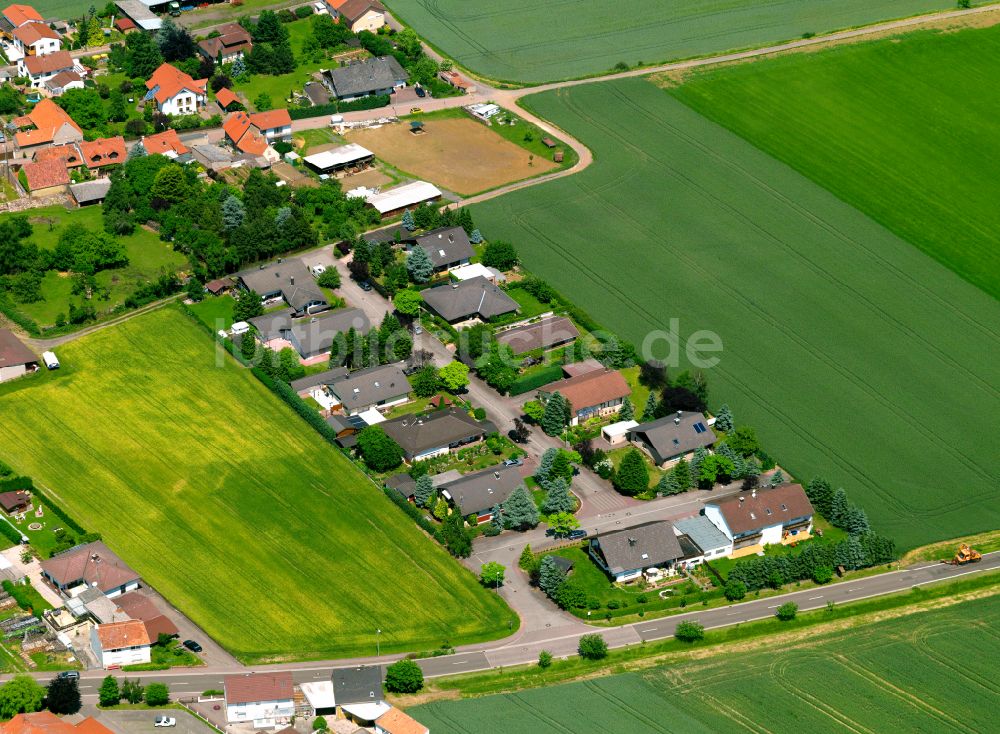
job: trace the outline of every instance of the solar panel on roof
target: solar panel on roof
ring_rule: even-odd
[[[700,434],[706,432],[707,430],[706,426],[703,423],[699,422],[693,425],[696,433]]]

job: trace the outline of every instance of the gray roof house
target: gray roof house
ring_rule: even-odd
[[[330,307],[326,298],[315,282],[312,276],[302,261],[298,259],[289,259],[238,274],[238,281],[244,289],[256,291],[265,301],[281,298],[285,300],[297,316],[316,313],[326,310]]]
[[[518,466],[496,465],[458,478],[440,485],[441,494],[451,501],[463,516],[476,515],[479,523],[489,522],[492,518],[492,509],[496,504],[504,502],[523,482]]]
[[[653,421],[637,425],[628,432],[628,439],[648,453],[656,465],[661,467],[694,452],[698,448],[711,446],[717,439],[701,412],[678,412]]]
[[[656,567],[671,567],[675,561],[683,558],[685,554],[672,525],[665,521],[654,521],[600,535],[591,539],[589,549],[594,561],[613,577],[616,582],[628,581],[639,577],[645,568]]]
[[[369,666],[356,666],[348,668],[336,668],[332,670],[332,678],[334,699],[338,707],[355,704],[374,703],[383,700],[383,671],[381,666],[377,665]]]
[[[415,244],[408,247],[418,246],[425,250],[434,266],[436,272],[444,272],[458,266],[468,264],[475,253],[467,234],[463,227],[443,227],[428,232],[415,238]]]
[[[306,376],[292,382],[290,386],[298,393],[306,392],[315,387],[328,384],[332,382],[345,377],[349,374],[349,370],[343,366]]]
[[[473,317],[486,321],[492,318],[517,311],[519,307],[518,303],[497,286],[482,276],[477,277],[460,282],[428,289],[422,292],[426,305],[444,319],[451,323],[463,321]]]
[[[490,433],[496,432],[496,426],[490,421],[477,421],[459,409],[452,408],[421,415],[409,415],[386,421],[380,424],[385,433],[400,445],[407,462],[427,459],[448,453],[452,449],[482,440]]]
[[[399,364],[388,364],[364,369],[326,383],[330,393],[339,400],[345,413],[353,415],[375,407],[396,405],[407,401],[411,387]]]
[[[370,329],[370,323],[365,313],[357,308],[346,308],[328,312],[306,319],[293,319],[293,313],[289,312],[267,314],[250,319],[250,323],[256,328],[265,343],[279,338],[288,341],[304,360],[329,352],[337,336],[353,328],[361,334],[366,334]]]
[[[696,565],[705,559],[713,559],[728,556],[732,552],[733,542],[703,514],[692,517],[678,520],[673,523],[676,530],[689,539],[697,548],[699,552],[698,557],[685,559],[690,565]]]
[[[393,56],[384,56],[350,63],[346,65],[325,71],[327,84],[333,94],[340,100],[345,101],[372,95],[390,94],[397,88],[405,87],[409,78],[408,74]]]

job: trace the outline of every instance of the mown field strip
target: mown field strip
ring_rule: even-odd
[[[676,316],[684,337],[704,328],[721,335],[725,348],[719,365],[708,370],[713,402],[738,406],[738,419],[757,425],[774,454],[804,478],[819,472],[848,487],[876,524],[905,547],[996,526],[1000,517],[991,500],[1000,484],[994,443],[984,431],[956,431],[956,425],[987,425],[1000,403],[1000,367],[985,355],[1000,355],[1000,305],[833,195],[684,106],[646,81],[631,80],[581,87],[527,98],[532,109],[593,148],[596,162],[581,174],[475,206],[479,223],[494,236],[517,243],[528,266],[585,307],[601,322],[639,343],[654,329],[665,329]]]
[[[227,356],[217,363],[212,341],[178,310],[168,307],[64,346],[59,356],[65,370],[0,394],[2,459],[49,487],[84,526],[97,531],[156,588],[231,651],[247,660],[335,657],[374,653],[377,628],[383,650],[424,648],[506,635],[509,611],[418,529],[345,459]]]

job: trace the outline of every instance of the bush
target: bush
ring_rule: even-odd
[[[543,650],[539,653],[538,662],[538,666],[543,669],[547,668],[552,665],[553,660],[553,656],[547,650]]]
[[[313,14],[313,10],[312,6],[308,5],[304,5],[299,7],[295,9],[295,15],[300,19],[305,18]]]
[[[481,421],[486,418],[486,410],[480,407],[476,407],[473,412],[474,419]]]
[[[313,731],[325,731],[329,728],[326,720],[323,716],[319,716],[312,722],[312,727]]]
[[[831,567],[827,566],[819,566],[814,569],[812,577],[814,582],[818,584],[825,584],[831,582],[833,575],[833,571]]]
[[[705,634],[704,627],[700,623],[688,621],[685,621],[678,624],[675,630],[674,637],[680,641],[689,642],[695,642],[703,639]]]
[[[796,618],[798,608],[797,604],[793,602],[788,602],[779,606],[776,611],[776,617],[782,621],[790,621]]]
[[[746,597],[747,591],[746,585],[741,581],[737,579],[731,579],[726,582],[724,589],[724,593],[727,600],[732,601],[739,601]]]
[[[148,706],[162,706],[168,704],[170,699],[168,686],[162,683],[152,683],[145,687],[144,699]]]
[[[581,657],[588,660],[600,660],[605,658],[608,653],[607,643],[601,635],[596,633],[582,635],[579,641],[578,648],[578,652]]]
[[[414,693],[423,688],[424,682],[423,671],[415,661],[407,659],[402,659],[391,665],[386,669],[385,685],[387,690],[394,693]]]

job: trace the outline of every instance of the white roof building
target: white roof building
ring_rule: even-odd
[[[436,199],[442,196],[442,192],[437,187],[430,183],[422,181],[417,181],[397,187],[368,198],[367,202],[383,215],[395,211]]]
[[[482,277],[494,283],[497,283],[506,280],[506,276],[495,268],[487,267],[479,263],[471,263],[469,264],[460,266],[453,268],[448,271],[450,275],[461,281],[477,277]]]
[[[352,143],[308,156],[304,158],[305,163],[322,172],[347,166],[353,163],[374,157],[374,153],[359,145]]]
[[[609,443],[613,445],[624,442],[626,438],[628,431],[638,425],[638,421],[633,420],[621,421],[610,424],[602,428],[602,434]]]

